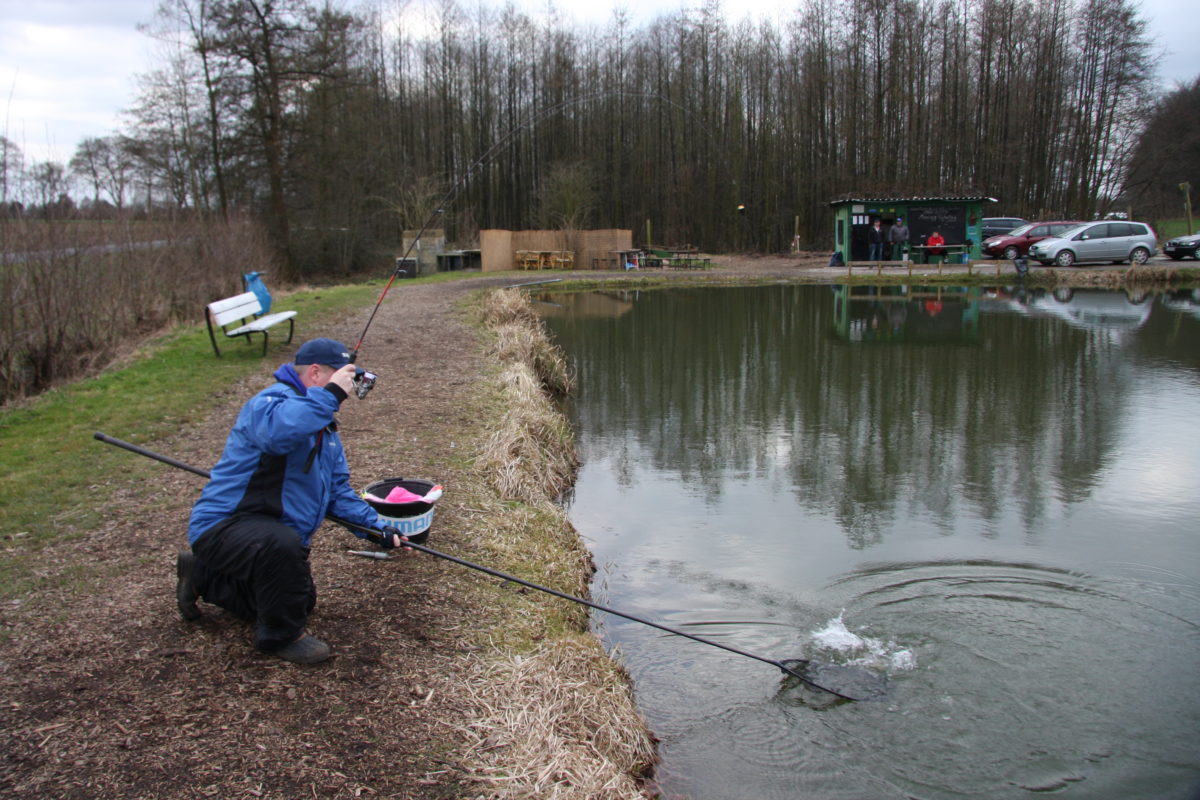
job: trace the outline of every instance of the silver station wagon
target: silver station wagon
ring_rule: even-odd
[[[1055,264],[1064,268],[1081,262],[1108,261],[1114,263],[1129,262],[1135,264],[1145,263],[1157,250],[1157,236],[1149,225],[1140,222],[1100,221],[1083,224],[1062,232],[1057,238],[1044,239],[1030,246],[1027,257],[1046,265]]]

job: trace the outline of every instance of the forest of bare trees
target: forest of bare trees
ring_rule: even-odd
[[[784,251],[796,235],[803,246],[825,247],[831,236],[829,201],[849,193],[944,194],[971,192],[999,198],[999,214],[1087,218],[1106,211],[1120,195],[1143,127],[1156,100],[1154,50],[1133,0],[802,0],[787,22],[730,21],[715,2],[638,27],[619,14],[603,27],[444,0],[419,13],[404,2],[380,0],[350,9],[313,0],[164,0],[145,31],[163,43],[161,67],[142,78],[140,97],[124,133],[82,143],[70,165],[81,200],[96,209],[156,204],[218,219],[247,209],[261,217],[277,253],[300,276],[365,267],[396,247],[400,232],[431,220],[454,241],[469,243],[481,227],[624,227],[642,241],[650,221],[655,242],[693,242],[709,250]]]
[[[1149,117],[1127,166],[1125,194],[1146,215],[1180,216],[1181,203],[1190,202],[1188,191],[1194,196],[1200,189],[1200,112],[1200,76],[1189,85],[1180,87],[1166,96]]]

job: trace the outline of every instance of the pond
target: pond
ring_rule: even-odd
[[[657,789],[667,798],[1008,798],[1047,793],[1078,798],[1194,798],[1200,783],[1200,382],[1200,292],[1132,296],[1107,291],[780,285],[537,296],[548,326],[577,369],[579,390],[570,406],[583,462],[568,511],[599,567],[592,589],[596,601],[772,660],[801,659],[829,667],[862,666],[887,684],[882,700],[847,703],[783,677],[773,666],[613,616],[595,614],[595,624],[630,670],[639,704],[661,742]]]

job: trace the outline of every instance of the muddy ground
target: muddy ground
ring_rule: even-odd
[[[0,621],[14,633],[0,645],[0,795],[15,798],[363,797],[464,798],[489,795],[453,756],[474,712],[461,687],[462,671],[476,669],[474,634],[490,620],[478,574],[417,552],[380,562],[347,554],[359,541],[329,524],[315,537],[312,564],[320,598],[309,631],[333,644],[335,659],[323,665],[302,669],[252,651],[250,626],[209,606],[199,623],[185,623],[175,611],[174,555],[185,542],[186,518],[202,482],[191,474],[163,466],[153,487],[132,483],[124,474],[97,478],[113,498],[102,526],[85,540],[50,551],[40,567],[48,577],[84,570],[104,577],[65,597],[36,593],[0,609]],[[402,286],[387,297],[360,360],[383,377],[367,402],[349,401],[340,416],[354,485],[396,475],[436,479],[448,489],[435,514],[430,546],[471,559],[488,534],[489,505],[461,499],[485,493],[483,477],[473,472],[471,447],[487,434],[469,401],[486,383],[489,366],[480,334],[458,308],[461,300],[482,287],[520,282],[512,276],[474,275],[455,282]],[[268,382],[270,371],[294,352],[293,346],[273,348],[259,375],[213,392],[211,413],[147,447],[204,468],[211,468],[241,402]],[[824,269],[828,256],[718,259],[705,278],[831,279],[843,271]],[[321,334],[353,342],[362,319],[332,329],[308,331],[301,320],[296,342]],[[655,273],[645,276],[696,279],[697,272]],[[637,278],[634,273],[585,273],[585,277]]]

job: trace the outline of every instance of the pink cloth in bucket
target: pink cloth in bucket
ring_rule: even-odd
[[[430,504],[436,503],[443,495],[443,487],[439,484],[434,486],[423,496],[419,496],[399,485],[390,490],[386,497],[381,497],[365,491],[362,496],[365,500],[372,502],[396,504],[405,503],[422,502]]]
[[[391,503],[404,503],[419,502],[423,500],[422,496],[417,495],[401,486],[397,486],[392,488],[386,497],[384,502]]]

